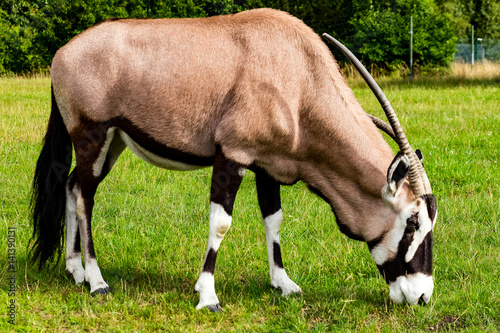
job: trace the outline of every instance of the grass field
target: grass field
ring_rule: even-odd
[[[26,250],[31,233],[28,209],[30,184],[50,108],[50,81],[46,78],[0,78],[0,331],[88,332],[213,331],[442,331],[449,330],[487,332],[500,331],[500,87],[498,79],[418,79],[412,85],[396,80],[382,80],[381,85],[398,114],[412,145],[424,152],[426,169],[438,201],[438,222],[434,234],[434,266],[435,292],[428,306],[397,305],[390,301],[387,287],[369,254],[366,244],[349,239],[339,232],[330,208],[301,184],[281,188],[285,220],[281,233],[283,260],[290,276],[303,290],[303,295],[284,297],[270,287],[264,231],[257,203],[253,174],[248,171],[236,200],[232,226],[221,246],[216,269],[216,288],[224,311],[218,314],[194,310],[199,298],[193,291],[203,260],[208,232],[210,169],[185,173],[166,171],[146,164],[127,151],[100,187],[96,199],[93,226],[97,256],[103,275],[113,291],[110,295],[91,297],[87,286],[76,287],[64,274],[64,260],[53,270],[36,271],[28,262]],[[16,281],[17,292],[13,298],[9,294],[9,277],[7,262],[8,229],[15,226]],[[353,79],[350,84],[367,112],[382,116],[381,110],[371,93],[362,82]],[[14,326],[8,323],[8,305],[12,299],[16,305]]]

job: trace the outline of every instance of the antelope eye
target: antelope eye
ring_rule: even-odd
[[[414,214],[407,219],[407,231],[412,232],[413,232],[419,229],[418,213]]]

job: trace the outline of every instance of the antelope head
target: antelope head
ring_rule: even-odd
[[[421,160],[422,155],[419,151],[415,152],[408,142],[393,108],[376,82],[355,56],[343,45],[335,39],[327,34],[323,34],[323,37],[343,52],[350,60],[358,70],[378,99],[389,121],[390,126],[375,118],[374,123],[394,138],[400,149],[390,166],[387,173],[387,182],[382,191],[382,197],[384,201],[396,214],[396,221],[390,221],[392,227],[378,238],[368,242],[371,254],[380,272],[389,285],[390,290],[389,295],[394,302],[414,304],[421,303],[425,304],[429,302],[434,287],[432,275],[432,234],[437,215],[436,200],[432,194],[432,190]]]

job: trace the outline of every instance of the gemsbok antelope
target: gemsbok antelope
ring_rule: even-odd
[[[196,309],[221,310],[214,286],[214,270],[219,246],[231,224],[234,200],[246,168],[255,173],[258,198],[267,240],[271,285],[281,289],[283,295],[300,292],[300,287],[289,278],[283,266],[278,233],[283,219],[280,201],[280,186],[303,181],[331,206],[341,232],[354,239],[366,242],[376,265],[388,284],[390,298],[399,303],[428,303],[433,290],[432,265],[432,233],[437,214],[436,201],[419,157],[410,146],[391,106],[378,86],[358,61],[350,56],[381,103],[391,126],[366,114],[347,85],[334,58],[321,38],[302,22],[286,13],[269,9],[258,9],[225,16],[196,19],[111,19],[84,31],[57,52],[51,65],[52,107],[43,147],[36,166],[33,184],[32,205],[34,224],[32,258],[41,267],[61,255],[66,224],[66,273],[78,283],[89,282],[91,294],[110,292],[97,264],[91,230],[92,212],[96,190],[126,147],[151,164],[172,170],[190,170],[213,166],[207,252],[195,289],[201,299]],[[387,131],[397,142],[401,150],[395,157],[376,126]],[[73,148],[77,166],[70,172]],[[331,42],[338,43],[331,36],[323,35]]]

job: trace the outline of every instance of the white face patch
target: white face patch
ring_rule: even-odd
[[[182,171],[188,171],[200,169],[206,166],[200,166],[187,164],[177,161],[161,157],[150,152],[142,147],[133,140],[123,131],[119,130],[119,134],[122,139],[125,143],[132,151],[136,155],[143,160],[149,163],[158,167],[167,169],[171,170]]]
[[[421,273],[417,273],[406,276],[401,276],[389,285],[390,289],[389,297],[396,303],[402,303],[406,302],[409,304],[417,304],[420,298],[424,303],[428,303],[433,291],[434,285],[432,276]]]
[[[386,262],[394,259],[397,254],[398,247],[399,243],[403,237],[405,229],[400,227],[398,221],[397,221],[394,228],[389,232],[381,242],[371,249],[371,254],[376,264],[380,266]]]

